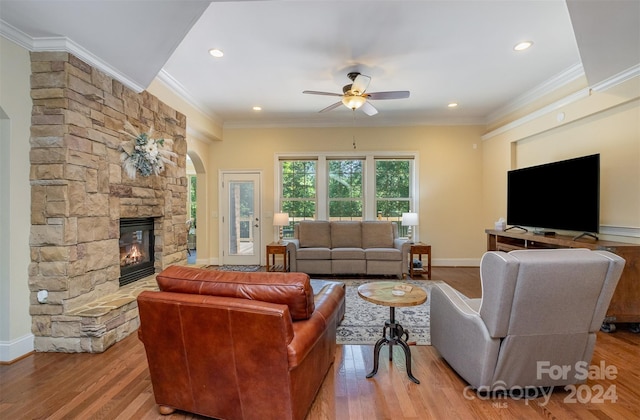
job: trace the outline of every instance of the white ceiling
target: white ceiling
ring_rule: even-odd
[[[314,1],[310,0],[262,1],[134,0],[94,0],[72,1],[0,0],[0,33],[32,50],[64,48],[138,90],[146,88],[156,75],[194,105],[228,127],[256,126],[353,125],[353,111],[341,106],[327,113],[317,113],[339,98],[301,94],[304,89],[341,93],[349,71],[356,70],[372,77],[368,91],[411,90],[409,99],[373,101],[380,114],[370,117],[356,110],[355,125],[486,123],[508,109],[510,104],[582,76],[586,50],[599,78],[625,70],[617,67],[640,62],[639,16],[618,21],[616,37],[627,41],[627,45],[609,45],[606,30],[597,31],[601,45],[593,45],[592,38],[575,36],[570,15],[577,18],[585,33],[598,24],[592,15],[603,10],[585,10],[578,1],[550,0],[352,1]],[[640,1],[628,0],[620,11],[610,2],[581,2],[609,4],[605,9],[626,16],[640,10]],[[598,52],[621,48],[604,66],[596,64]],[[533,47],[523,52],[513,52],[513,46],[521,40],[533,40]],[[221,48],[226,55],[218,60],[208,55],[209,48]],[[448,102],[460,103],[456,109],[447,108]],[[261,112],[252,111],[252,106],[262,106]]]

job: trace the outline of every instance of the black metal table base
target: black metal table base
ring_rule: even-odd
[[[393,353],[393,345],[399,345],[403,348],[405,355],[407,376],[415,383],[419,385],[420,381],[412,375],[411,368],[411,355],[409,346],[407,342],[409,336],[407,331],[398,323],[395,320],[395,307],[390,307],[390,320],[385,322],[385,325],[383,329],[383,337],[376,342],[374,349],[374,365],[372,371],[365,377],[370,378],[377,374],[379,363],[379,356],[380,350],[383,345],[388,345],[389,349],[389,361],[392,361]],[[389,333],[387,337],[387,329]]]

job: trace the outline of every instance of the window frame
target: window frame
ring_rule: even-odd
[[[355,152],[320,152],[298,153],[274,153],[274,212],[280,212],[282,195],[282,176],[280,162],[284,160],[313,160],[317,161],[316,172],[316,211],[315,220],[328,220],[328,160],[346,160],[363,159],[363,195],[363,220],[376,220],[376,216],[375,165],[376,159],[401,159],[410,160],[410,210],[419,213],[419,201],[418,197],[419,185],[419,153],[412,151],[395,152],[387,151],[359,151]]]

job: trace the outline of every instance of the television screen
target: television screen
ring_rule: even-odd
[[[514,170],[508,172],[507,224],[522,227],[530,227],[536,229],[555,229],[588,233],[599,233],[599,154]]]

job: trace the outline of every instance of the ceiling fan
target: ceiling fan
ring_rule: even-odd
[[[371,80],[371,77],[363,75],[358,72],[350,72],[347,76],[353,83],[343,86],[343,94],[306,90],[302,93],[309,94],[341,97],[341,100],[319,111],[320,112],[326,112],[336,108],[342,104],[353,110],[361,108],[366,115],[373,116],[379,112],[368,100],[398,99],[409,98],[410,91],[397,91],[377,92],[365,93]]]

